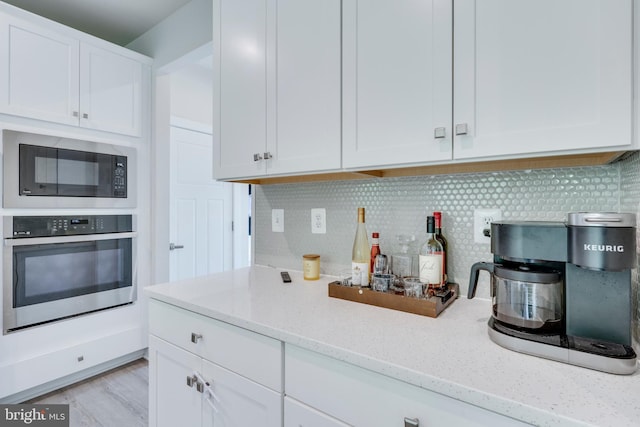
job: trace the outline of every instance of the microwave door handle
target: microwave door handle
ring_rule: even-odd
[[[137,232],[125,232],[123,233],[115,233],[95,234],[85,235],[63,236],[46,237],[26,238],[8,238],[4,239],[4,245],[8,247],[19,246],[24,246],[44,244],[65,243],[96,241],[129,238],[133,238],[137,237]]]

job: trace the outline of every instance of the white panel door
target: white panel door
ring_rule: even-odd
[[[466,134],[454,137],[454,158],[459,159],[522,154],[597,147],[624,146],[632,143],[632,0],[548,0],[526,1],[500,0],[456,0],[455,4],[454,89],[454,125],[467,124]]]
[[[414,0],[344,0],[343,8],[343,167],[370,167],[439,161],[451,159],[452,153],[451,121],[452,101],[451,91],[452,81],[452,9],[451,0],[418,1]]]
[[[139,62],[115,53],[83,43],[81,47],[81,74],[80,79],[81,93],[80,124],[85,127],[135,136],[139,136],[141,129],[142,66]]]
[[[203,407],[203,427],[243,427],[247,426],[282,427],[282,395],[220,366],[203,360],[203,376],[209,382],[215,398],[208,396],[205,391],[205,403]]]
[[[230,269],[233,261],[233,236],[232,231],[233,211],[232,188],[233,184],[215,181],[212,177],[212,134],[175,127],[171,127],[170,210],[170,238],[175,247],[170,256],[170,280],[177,280],[205,275]]]
[[[265,161],[261,160],[266,150],[267,120],[267,85],[266,60],[267,0],[213,0],[213,33],[214,103],[214,151],[216,155],[213,160],[215,177],[231,178],[264,175],[266,171]]]
[[[267,161],[267,172],[271,174],[340,169],[341,162],[341,2],[337,0],[278,0],[276,4],[277,11],[276,60],[272,62],[277,77],[274,103],[269,105],[276,110],[274,133],[269,135],[267,151],[272,153],[273,159]]]
[[[149,338],[149,426],[154,427],[201,426],[203,395],[197,391],[195,387],[189,387],[186,379],[201,370],[202,359],[197,356],[156,337],[152,335]]]
[[[78,125],[79,97],[78,77],[79,69],[79,41],[75,39],[0,13],[0,112],[71,125]]]

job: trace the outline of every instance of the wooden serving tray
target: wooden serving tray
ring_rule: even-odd
[[[351,287],[342,285],[336,281],[328,284],[328,295],[331,297],[392,309],[435,318],[458,298],[459,294],[459,285],[455,283],[451,283],[448,285],[453,294],[446,302],[442,303],[442,299],[438,297],[431,297],[427,299],[419,299],[391,293],[380,292],[369,289],[356,286]]]

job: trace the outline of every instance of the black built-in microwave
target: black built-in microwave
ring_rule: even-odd
[[[127,156],[115,155],[84,151],[19,144],[19,189],[22,196],[93,197],[116,198],[127,198]]]
[[[136,149],[128,146],[6,130],[2,130],[4,156],[3,163],[3,207],[8,208],[131,208],[136,206],[136,172]]]

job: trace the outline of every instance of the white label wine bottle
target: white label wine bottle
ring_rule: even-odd
[[[435,220],[433,216],[427,216],[427,240],[420,250],[419,259],[419,277],[421,281],[427,285],[429,290],[435,289],[439,289],[444,285],[443,276],[443,248],[441,243],[436,239],[435,232]]]
[[[358,224],[356,230],[352,253],[352,285],[365,287],[369,286],[370,252],[370,248],[365,223],[365,208],[358,208]]]

